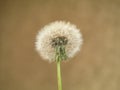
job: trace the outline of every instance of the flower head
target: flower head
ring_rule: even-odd
[[[72,57],[79,51],[82,44],[82,36],[79,29],[74,25],[68,22],[61,21],[57,21],[52,23],[51,23],[43,27],[39,32],[36,38],[36,49],[41,56],[45,59],[50,61],[51,62],[55,61],[56,51],[57,50],[61,52],[63,56],[62,59],[68,59]]]

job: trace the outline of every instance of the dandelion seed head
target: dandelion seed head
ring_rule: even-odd
[[[58,44],[63,44],[65,46],[66,54],[68,58],[68,59],[73,57],[80,49],[83,41],[82,36],[79,29],[73,24],[69,23],[71,22],[60,21],[57,21],[53,22],[49,24],[44,26],[39,32],[36,37],[36,43],[35,41],[36,49],[40,55],[41,55],[43,59],[48,60],[50,61],[48,62],[52,62],[55,61],[55,50],[54,46]],[[58,39],[62,39],[61,40],[60,42],[55,41]]]

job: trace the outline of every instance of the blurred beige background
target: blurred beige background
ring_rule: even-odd
[[[80,53],[72,60],[66,63],[62,63],[62,72],[63,90],[120,90],[120,1],[118,0],[0,0],[0,90],[57,90],[56,64],[54,63],[50,64],[47,62],[41,59],[37,52],[36,53],[34,44],[36,35],[40,28],[42,28],[44,25],[56,20],[62,20],[69,21],[77,25],[81,30],[82,35],[83,33],[84,43]]]

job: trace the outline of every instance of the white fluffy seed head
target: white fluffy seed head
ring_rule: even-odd
[[[82,36],[79,29],[74,25],[68,22],[60,21],[56,21],[54,22],[49,24],[45,26],[41,29],[37,35],[35,45],[36,45],[36,49],[38,52],[43,58],[44,59],[49,61],[50,62],[56,61],[55,60],[55,50],[52,46],[51,43],[54,38],[63,36],[67,38],[68,41],[66,45],[65,46],[66,54],[68,58],[68,59],[73,57],[80,49],[83,41]]]

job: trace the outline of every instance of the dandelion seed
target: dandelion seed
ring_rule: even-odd
[[[75,25],[68,22],[60,21],[56,21],[54,22],[49,24],[43,27],[39,32],[36,38],[36,49],[38,52],[43,58],[44,59],[50,61],[48,62],[53,62],[55,61],[56,51],[55,51],[57,47],[57,51],[58,50],[62,53],[63,53],[64,56],[60,58],[62,59],[66,59],[64,60],[71,58],[80,50],[82,43],[83,40],[80,31]],[[63,46],[61,47],[60,48],[59,50],[58,47],[60,46]]]

